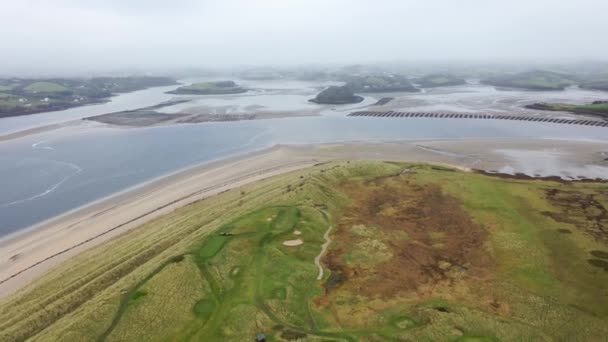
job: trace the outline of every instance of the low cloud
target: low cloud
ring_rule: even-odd
[[[605,60],[608,55],[608,44],[602,43],[608,30],[608,2],[600,0],[556,1],[542,0],[533,1],[431,0],[424,1],[404,0],[233,0],[213,1],[177,0],[171,1],[149,0],[122,1],[64,0],[23,0],[4,3],[0,12],[2,51],[0,55],[0,74],[11,74],[42,72],[93,72],[133,68],[158,70],[192,67],[225,67],[235,65],[281,65],[323,63],[356,63],[410,61],[475,60],[479,61],[589,59]]]

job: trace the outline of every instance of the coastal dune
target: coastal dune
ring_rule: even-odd
[[[22,232],[5,237],[0,242],[0,297],[4,297],[16,291],[42,275],[52,267],[85,250],[116,237],[187,204],[251,183],[318,164],[336,160],[386,160],[424,162],[446,165],[469,171],[475,169],[497,172],[508,169],[514,172],[533,170],[535,176],[585,177],[586,166],[593,165],[589,178],[608,169],[603,157],[608,149],[608,144],[601,142],[577,141],[559,141],[560,151],[555,151],[556,141],[525,139],[459,139],[455,140],[435,140],[363,143],[347,143],[289,146],[281,145],[243,156],[238,156],[193,167],[143,184],[41,223]],[[551,150],[560,157],[560,162],[551,164],[556,169],[538,170],[527,165],[526,157],[533,153],[546,153]],[[516,160],[517,151],[524,151],[522,160]]]

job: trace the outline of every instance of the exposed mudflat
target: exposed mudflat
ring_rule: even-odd
[[[255,120],[270,119],[318,115],[318,112],[265,112],[243,113],[164,113],[145,109],[143,110],[137,110],[106,114],[92,117],[85,118],[85,120],[89,120],[117,126],[142,127],[175,124],[189,124],[211,122],[227,122],[232,121]]]

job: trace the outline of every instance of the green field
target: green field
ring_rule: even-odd
[[[415,82],[424,88],[429,88],[447,86],[453,86],[466,84],[466,80],[452,75],[446,74],[432,74],[416,79]]]
[[[584,89],[590,89],[595,90],[608,91],[608,75],[599,73],[590,77],[586,77],[580,84],[579,86]]]
[[[0,118],[52,111],[56,111],[105,101],[114,94],[134,91],[150,87],[177,84],[174,80],[163,77],[132,76],[134,77],[99,77],[88,79],[72,79],[68,78],[46,79],[0,79]]]
[[[536,70],[532,71],[524,72],[513,74],[508,74],[491,77],[481,81],[482,83],[499,87],[512,88],[519,88],[531,90],[562,90],[569,86],[577,83],[572,76],[566,75],[559,73],[541,70]]]
[[[60,84],[51,82],[41,81],[43,82],[35,82],[30,84],[24,88],[25,91],[35,93],[51,93],[71,91],[68,88]]]
[[[223,94],[234,94],[243,93],[247,91],[247,90],[241,87],[232,81],[214,81],[212,82],[204,82],[194,83],[190,85],[180,87],[173,91],[167,92],[173,94],[187,94],[200,95]]]
[[[0,84],[0,91],[8,91],[13,89],[15,87],[12,85],[4,85]]]
[[[256,334],[264,331],[268,341],[513,341],[562,340],[598,341],[608,336],[608,210],[608,183],[566,182],[499,177],[462,172],[439,166],[384,162],[345,162],[324,164],[235,189],[185,207],[71,259],[0,304],[0,340],[81,341],[138,341],[142,340],[253,341]],[[314,264],[329,231],[330,244],[319,265]],[[302,244],[285,245],[299,239]],[[318,265],[324,272],[320,280]]]
[[[377,75],[373,76],[353,76],[345,77],[346,84],[345,86],[355,92],[375,93],[384,92],[418,92],[420,90],[413,86],[409,79],[402,75],[394,75],[390,76],[382,75]]]
[[[553,107],[557,110],[565,111],[584,112],[603,114],[608,114],[608,103],[598,103],[596,104],[575,105],[567,104],[555,104]]]
[[[23,104],[19,101],[20,97],[12,94],[4,93],[0,93],[0,113],[4,107],[6,109],[17,107]]]
[[[592,103],[578,105],[578,104],[549,103],[538,103],[526,106],[526,108],[533,109],[545,110],[550,111],[562,111],[569,112],[577,114],[594,115],[608,118],[608,102],[602,101],[597,101]]]

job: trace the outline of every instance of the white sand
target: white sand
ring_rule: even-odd
[[[291,247],[293,247],[301,245],[304,243],[303,240],[299,239],[294,239],[296,240],[287,240],[283,242],[283,245]]]

